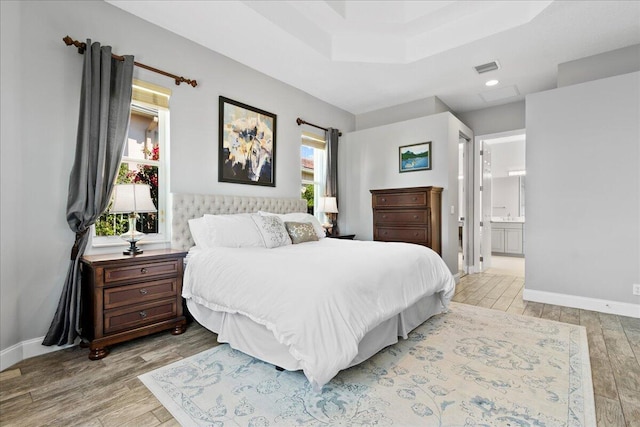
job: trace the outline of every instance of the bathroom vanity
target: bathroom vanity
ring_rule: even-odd
[[[524,220],[513,219],[503,220],[496,218],[491,220],[491,238],[492,254],[501,255],[519,256],[524,257]]]

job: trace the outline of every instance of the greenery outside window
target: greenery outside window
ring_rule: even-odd
[[[324,196],[326,171],[326,141],[320,136],[312,133],[302,132],[301,155],[301,185],[302,198],[307,200],[308,208],[308,212],[317,217],[321,222],[325,221],[324,214],[318,211],[319,202],[320,198]]]
[[[159,211],[151,213],[142,213],[137,223],[137,230],[146,234],[145,241],[164,241],[168,239],[168,233],[165,214],[168,202],[168,165],[167,157],[169,142],[169,113],[168,104],[170,93],[167,89],[144,82],[134,80],[129,131],[116,183],[120,184],[133,183],[144,183],[150,185],[152,200]],[[118,236],[128,230],[128,214],[111,214],[108,209],[97,221],[94,227],[93,246],[123,244]]]

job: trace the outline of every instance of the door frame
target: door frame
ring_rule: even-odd
[[[473,185],[473,236],[471,241],[473,246],[472,252],[473,256],[472,263],[469,263],[469,273],[479,273],[485,270],[481,260],[482,255],[480,245],[481,241],[480,237],[481,233],[482,211],[480,189],[482,185],[482,162],[481,149],[484,141],[493,139],[502,138],[526,134],[526,129],[523,128],[514,130],[475,136],[473,139],[473,177],[471,185]],[[491,249],[489,246],[489,257]]]

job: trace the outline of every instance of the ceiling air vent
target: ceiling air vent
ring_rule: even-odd
[[[480,65],[474,67],[478,74],[480,74],[492,71],[499,69],[499,65],[497,61],[493,61],[488,63]]]

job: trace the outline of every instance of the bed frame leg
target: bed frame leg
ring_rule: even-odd
[[[283,368],[279,366],[275,366],[275,368],[276,370],[281,372],[284,371],[284,368]]]

